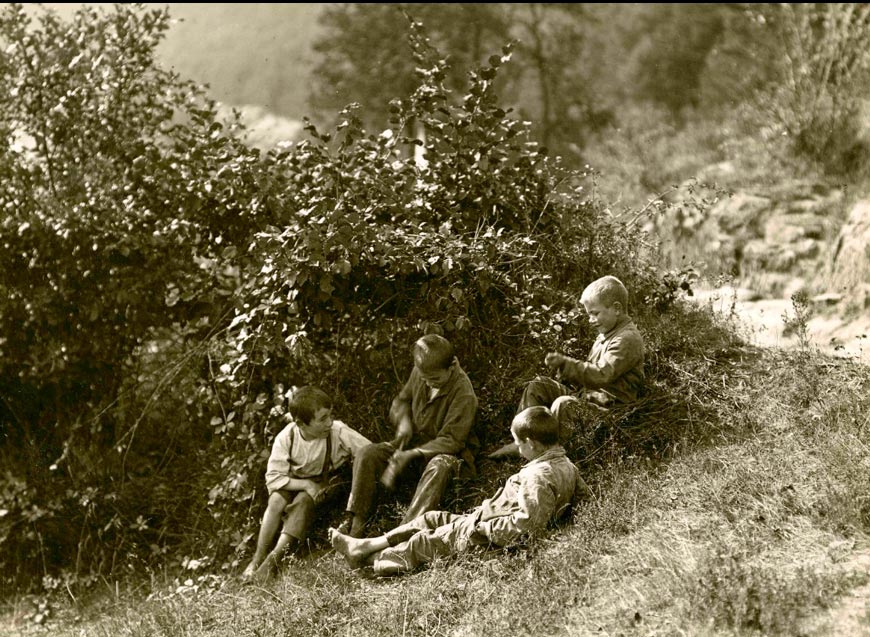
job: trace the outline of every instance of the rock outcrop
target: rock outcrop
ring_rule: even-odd
[[[870,199],[864,199],[856,202],[852,207],[845,222],[842,226],[833,248],[830,279],[831,289],[859,302],[861,309],[870,308]]]
[[[843,218],[844,196],[842,189],[794,180],[781,186],[740,190],[727,195],[691,181],[679,190],[682,194],[656,223],[656,234],[672,241],[671,256],[684,255],[704,265],[707,274],[720,273],[730,275],[738,284],[754,288],[766,296],[787,297],[799,289],[812,288],[819,290],[831,289],[823,279],[830,274],[830,266],[835,245],[841,245],[839,252],[851,254],[859,248],[837,238]],[[870,239],[870,215],[864,218],[864,246]],[[864,280],[870,282],[870,265],[865,261]]]

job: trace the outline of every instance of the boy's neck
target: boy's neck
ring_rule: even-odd
[[[549,451],[557,448],[560,446],[558,443],[550,445],[545,445],[542,443],[537,443],[534,448],[535,453],[532,457],[527,460],[531,461],[540,457]]]

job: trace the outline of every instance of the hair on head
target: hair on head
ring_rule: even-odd
[[[301,387],[293,391],[289,401],[288,408],[289,413],[296,421],[307,425],[312,421],[317,411],[323,408],[332,409],[332,400],[325,392],[318,388],[310,385]]]
[[[414,360],[418,366],[424,366],[428,368],[443,369],[449,368],[452,363],[455,356],[455,352],[452,343],[442,336],[434,334],[427,334],[416,341],[412,349]]]
[[[622,305],[623,310],[627,309],[628,301],[628,294],[627,290],[621,281],[613,275],[608,275],[595,280],[583,290],[580,301],[596,299],[606,306],[611,306],[618,301]]]
[[[548,445],[553,445],[559,443],[559,425],[557,419],[547,407],[541,406],[533,406],[525,409],[514,417],[511,427],[513,431],[520,440],[529,439]]]

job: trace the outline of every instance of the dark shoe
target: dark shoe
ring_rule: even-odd
[[[519,457],[520,455],[516,443],[512,442],[501,447],[495,451],[487,455],[487,458],[492,459],[499,459],[509,457]]]

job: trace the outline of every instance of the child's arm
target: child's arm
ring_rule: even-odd
[[[458,454],[465,448],[466,442],[475,421],[478,402],[474,394],[462,394],[453,398],[439,430],[435,438],[419,446],[416,451],[426,458],[431,458],[439,454]]]
[[[396,434],[392,442],[397,449],[403,448],[413,436],[412,405],[412,379],[414,375],[418,373],[416,368],[412,370],[411,375],[400,392],[392,401],[389,414],[391,422],[396,426]]]
[[[290,465],[289,460],[292,443],[292,429],[293,425],[289,425],[280,431],[274,440],[265,475],[266,485],[270,493],[287,487],[285,486],[290,479]]]
[[[371,441],[366,437],[349,426],[339,421],[335,421],[334,424],[338,429],[338,436],[339,444],[344,451],[351,457],[356,457],[359,452],[365,447],[371,444]]]
[[[595,362],[577,360],[564,356],[561,366],[563,380],[578,385],[591,388],[599,388],[606,387],[638,365],[643,357],[643,351],[642,342],[636,342],[630,333],[624,336],[614,336]]]
[[[283,488],[290,491],[305,491],[312,499],[316,500],[318,496],[324,488],[320,483],[312,479],[289,478],[287,483]]]
[[[361,434],[341,421],[333,421],[333,427],[335,431],[336,449],[333,453],[333,469],[337,469],[342,466],[352,458],[356,458],[362,449],[370,445],[371,441]],[[324,476],[328,481],[332,476]]]

